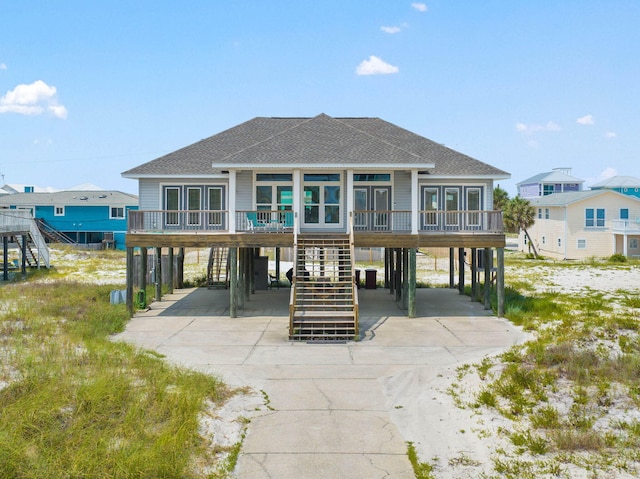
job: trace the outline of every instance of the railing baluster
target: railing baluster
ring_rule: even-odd
[[[137,210],[129,211],[128,232],[173,232],[203,230],[224,232],[229,230],[229,216],[232,212],[221,210],[162,210],[154,211]],[[455,232],[476,231],[497,234],[503,234],[502,211],[462,210],[458,211],[446,210],[419,210],[417,230],[421,232]],[[399,232],[406,233],[412,230],[411,211],[403,210],[357,210],[353,215],[355,232]],[[234,212],[237,232],[290,232],[293,227],[293,210],[250,210]],[[629,225],[620,220],[614,227],[632,229]]]

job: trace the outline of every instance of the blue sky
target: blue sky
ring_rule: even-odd
[[[24,1],[0,5],[0,170],[5,182],[67,188],[84,182],[137,194],[137,182],[121,178],[121,172],[257,116],[376,116],[512,173],[512,179],[499,184],[514,196],[516,182],[556,167],[571,167],[574,174],[590,183],[616,174],[640,177],[640,0],[511,1],[297,0],[123,1]]]

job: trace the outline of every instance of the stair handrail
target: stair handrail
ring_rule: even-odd
[[[39,258],[42,258],[44,264],[46,268],[50,268],[50,256],[48,247],[41,232],[36,223],[35,219],[31,216],[29,225],[30,229],[30,235],[37,248]],[[40,266],[40,262],[38,258],[37,263],[39,269]]]
[[[48,224],[44,219],[40,218],[35,219],[40,230],[50,234],[55,239],[62,243],[68,244],[77,245],[78,243],[67,235]]]
[[[292,277],[292,282],[290,290],[289,313],[289,317],[290,321],[289,326],[289,335],[292,336],[293,332],[294,317],[296,308],[296,293],[297,281],[295,272],[297,271],[298,241],[298,216],[297,212],[294,212],[293,222],[293,268],[294,274]]]
[[[352,274],[352,285],[353,307],[355,327],[355,339],[359,338],[359,309],[358,290],[355,278],[355,274]],[[350,252],[352,264],[352,272],[355,272],[355,262],[356,258],[355,253],[355,244],[354,225],[353,210],[349,214],[349,223],[348,227],[349,231],[349,238]]]

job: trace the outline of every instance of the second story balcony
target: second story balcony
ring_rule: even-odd
[[[616,233],[629,234],[640,234],[640,218],[636,218],[635,220],[623,219],[618,219],[612,220],[612,232]]]
[[[318,231],[319,227],[312,225],[302,225],[296,213],[290,210],[259,210],[230,212],[226,210],[196,210],[184,211],[162,210],[140,210],[128,212],[128,234],[258,234],[304,233],[308,231]],[[504,230],[501,211],[446,211],[434,210],[417,212],[392,210],[357,210],[350,215],[355,237],[362,233],[373,234],[401,234],[405,235],[442,234],[477,234],[504,235]],[[324,225],[323,229],[334,232],[348,232],[347,225],[341,228]]]

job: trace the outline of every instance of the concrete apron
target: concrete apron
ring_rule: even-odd
[[[138,313],[118,338],[158,351],[175,363],[218,375],[232,386],[249,386],[264,393],[271,408],[250,422],[235,472],[237,478],[352,478],[415,478],[407,456],[407,442],[413,438],[404,436],[392,420],[399,399],[389,385],[403,381],[407,375],[419,376],[424,388],[428,388],[428,378],[435,378],[440,370],[500,352],[526,338],[520,330],[503,319],[492,317],[481,305],[451,289],[421,289],[417,290],[418,318],[408,319],[387,290],[359,290],[361,341],[338,344],[309,344],[288,342],[288,288],[257,292],[234,319],[228,317],[228,291],[200,289],[177,290],[159,303],[153,303],[149,311]]]

